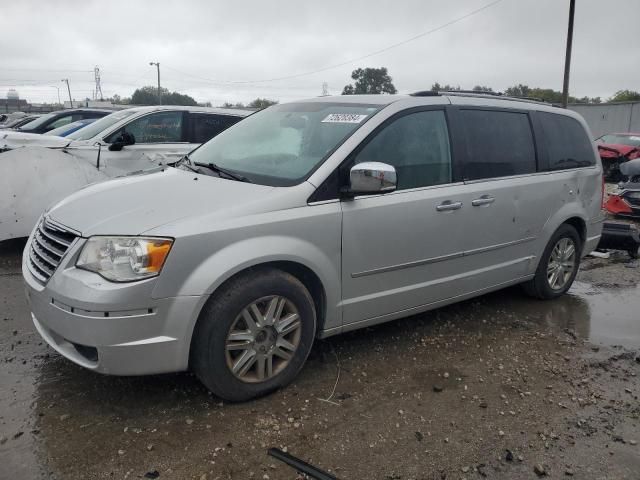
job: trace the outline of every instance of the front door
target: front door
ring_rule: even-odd
[[[185,111],[173,111],[157,111],[135,119],[104,140],[111,145],[124,131],[133,136],[135,144],[125,146],[119,151],[111,151],[103,145],[101,153],[101,167],[110,177],[148,169],[161,164],[172,163],[191,151],[196,145],[187,142],[184,124]]]
[[[347,163],[347,168],[356,163],[375,161],[395,166],[398,181],[397,190],[389,194],[365,196],[343,201],[342,301],[344,325],[362,322],[373,323],[384,320],[400,312],[409,313],[426,305],[457,295],[456,279],[465,272],[462,251],[464,247],[461,196],[464,192],[464,184],[452,182],[452,159],[445,111],[441,107],[401,114],[376,131]]]

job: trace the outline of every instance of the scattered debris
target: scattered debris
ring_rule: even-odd
[[[548,473],[544,466],[541,464],[536,464],[533,469],[535,474],[540,477],[548,475]]]

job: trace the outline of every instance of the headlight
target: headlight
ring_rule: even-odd
[[[134,281],[152,277],[158,275],[161,270],[174,240],[163,238],[126,237],[109,237],[95,236],[87,240],[76,263],[76,267],[97,273],[108,280],[119,282]]]

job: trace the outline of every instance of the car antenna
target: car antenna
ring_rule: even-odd
[[[100,142],[96,142],[93,146],[97,145],[98,147],[98,152],[96,166],[97,170],[100,170],[100,164],[101,150],[101,146],[102,146]]]

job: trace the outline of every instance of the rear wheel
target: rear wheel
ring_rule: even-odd
[[[192,344],[191,365],[199,379],[214,393],[224,399],[234,401],[243,401],[266,394],[291,382],[303,365],[310,351],[314,339],[316,318],[314,304],[310,294],[298,279],[283,271],[257,269],[233,279],[211,298],[202,313],[195,331]]]
[[[554,233],[541,258],[534,278],[523,285],[525,290],[531,296],[542,299],[551,299],[559,297],[569,290],[578,272],[582,247],[582,243],[576,230],[572,225],[564,224]]]

